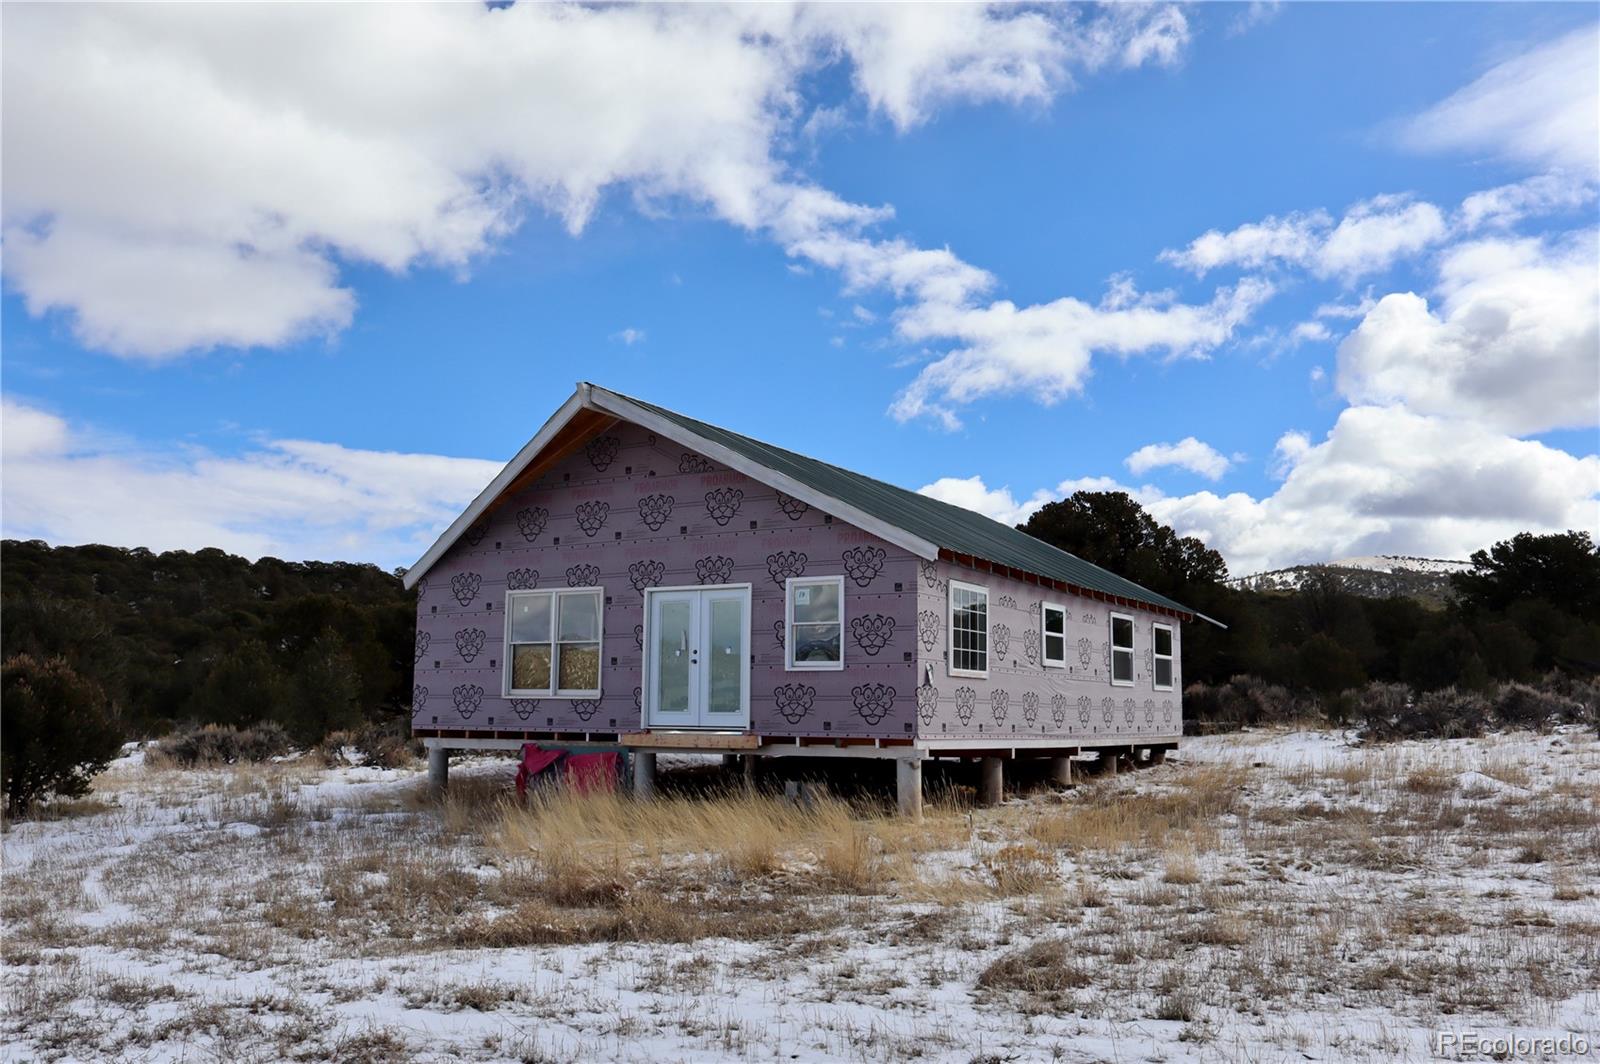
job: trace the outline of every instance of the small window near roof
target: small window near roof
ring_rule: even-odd
[[[1044,602],[1041,606],[1042,651],[1042,659],[1044,667],[1059,668],[1066,666],[1066,609],[1062,606]]]
[[[1111,630],[1111,683],[1120,686],[1129,686],[1133,685],[1134,669],[1134,619],[1128,615],[1113,613],[1110,620]]]
[[[1173,630],[1170,625],[1154,623],[1152,627],[1154,687],[1158,690],[1172,690],[1174,686]]]
[[[844,577],[840,575],[817,578],[790,578],[786,585],[786,667],[791,670],[842,670]]]
[[[949,630],[951,634],[949,673],[953,676],[966,676],[984,678],[988,677],[988,591],[984,588],[951,580],[949,586]]]

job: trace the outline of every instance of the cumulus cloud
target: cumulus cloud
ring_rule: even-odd
[[[1219,480],[1231,466],[1230,459],[1191,435],[1175,443],[1156,443],[1143,446],[1124,459],[1126,467],[1136,475],[1142,475],[1153,469],[1167,467],[1184,469],[1213,481]]]
[[[9,398],[3,408],[3,529],[5,537],[46,539],[56,543],[107,543],[160,550],[217,547],[253,558],[268,554],[292,560],[350,558],[391,566],[411,563],[501,468],[501,462],[347,448],[337,444],[291,439],[267,440],[234,457],[191,448],[145,450],[103,445],[57,416]]]
[[[1484,228],[1508,228],[1527,218],[1576,209],[1592,203],[1596,197],[1595,174],[1584,177],[1563,172],[1554,172],[1535,176],[1522,181],[1471,194],[1463,200],[1460,210],[1460,227],[1469,232]]]
[[[1025,500],[1019,501],[1008,487],[988,488],[979,475],[966,478],[943,477],[918,489],[919,493],[978,513],[1009,525],[1020,524],[1041,506],[1057,497],[1041,488]]]
[[[159,361],[213,346],[273,346],[346,328],[358,308],[339,274],[345,264],[465,271],[532,210],[552,212],[577,234],[613,188],[654,209],[677,203],[779,241],[796,259],[841,270],[850,284],[881,286],[917,298],[982,290],[988,277],[947,252],[864,236],[863,228],[890,218],[888,209],[850,204],[795,173],[780,153],[799,122],[799,82],[842,59],[864,108],[904,130],[950,101],[1042,102],[1071,84],[1071,71],[1175,61],[1189,34],[1177,8],[1035,9],[958,5],[921,9],[848,5],[708,7],[445,4],[381,10],[357,5],[20,7],[7,13],[3,52],[5,274],[32,313],[61,312],[83,343],[123,356]]]
[[[1165,249],[1160,254],[1160,260],[1201,275],[1213,269],[1228,266],[1259,269],[1279,262],[1304,265],[1313,259],[1325,234],[1332,227],[1332,218],[1324,211],[1291,214],[1283,217],[1269,216],[1259,222],[1246,223],[1226,232],[1213,229],[1196,238],[1184,249]]]
[[[1313,272],[1322,277],[1337,277],[1347,280],[1381,270],[1440,241],[1448,232],[1442,212],[1431,203],[1415,201],[1406,195],[1380,195],[1351,208],[1321,244],[1312,263]]]
[[[896,326],[901,336],[913,341],[949,341],[960,346],[925,367],[895,401],[890,411],[901,420],[930,414],[952,427],[960,424],[953,406],[989,395],[1024,392],[1048,404],[1084,388],[1094,353],[1128,356],[1157,350],[1171,357],[1202,356],[1225,342],[1274,291],[1270,282],[1248,277],[1233,287],[1220,289],[1207,304],[1186,304],[1165,295],[1139,294],[1118,283],[1097,305],[1070,297],[1024,307],[1002,300],[984,306],[933,301],[902,310]]]
[[[0,400],[0,453],[7,459],[21,459],[40,454],[58,453],[66,447],[68,436],[67,424],[64,418],[6,397]]]
[[[1449,232],[1444,215],[1435,205],[1403,195],[1382,195],[1354,204],[1336,224],[1327,212],[1319,210],[1247,223],[1229,231],[1211,230],[1192,241],[1186,248],[1163,250],[1160,259],[1202,276],[1213,269],[1230,266],[1257,270],[1273,265],[1303,268],[1320,277],[1348,281],[1387,269],[1397,261],[1438,243]]]
[[[989,489],[980,476],[939,480],[921,491],[1002,520],[1020,520],[1038,506],[1078,490],[1126,490],[1158,519],[1220,551],[1236,575],[1360,554],[1395,553],[1457,558],[1521,531],[1549,532],[1577,528],[1600,534],[1600,456],[1579,457],[1538,442],[1517,439],[1469,421],[1416,414],[1398,406],[1359,406],[1346,409],[1321,442],[1300,431],[1283,434],[1274,451],[1274,470],[1284,481],[1273,493],[1259,498],[1243,492],[1170,495],[1151,487],[1130,487],[1105,478],[1062,482],[1054,491],[1040,490],[1021,503],[1009,488]]]
[[[1542,167],[1563,168],[1590,175],[1600,168],[1600,25],[1592,23],[1492,67],[1478,79],[1408,122],[1401,131],[1404,141],[1418,150],[1483,152]]]
[[[1453,247],[1441,260],[1435,308],[1421,294],[1393,293],[1378,301],[1339,347],[1337,382],[1342,393],[1356,402],[1402,402],[1419,413],[1465,416],[1516,435],[1600,423],[1600,267],[1595,230],[1560,239],[1500,238],[1475,241]]]
[[[1521,531],[1600,530],[1600,456],[1579,457],[1537,442],[1517,439],[1468,421],[1415,414],[1400,407],[1357,406],[1345,410],[1323,441],[1315,444],[1297,434],[1280,441],[1279,456],[1287,467],[1283,484],[1274,493],[1259,500],[1241,492],[1220,496],[1212,492],[1144,499],[1152,514],[1184,534],[1197,535],[1225,555],[1233,572],[1244,573],[1354,554],[1401,553],[1457,558]]]
[[[631,346],[643,342],[646,338],[646,332],[642,329],[631,327],[626,327],[610,335],[610,339],[626,346]]]

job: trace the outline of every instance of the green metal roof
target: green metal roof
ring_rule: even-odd
[[[846,503],[884,522],[954,553],[1140,603],[1159,606],[1193,616],[1196,611],[1005,524],[966,509],[733,432],[629,396],[621,397],[693,433],[726,447],[753,462],[793,478],[820,493]]]

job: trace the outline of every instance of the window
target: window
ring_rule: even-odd
[[[1172,690],[1174,686],[1173,630],[1170,625],[1154,623],[1152,627],[1153,661],[1153,682],[1156,690]]]
[[[988,628],[987,615],[988,593],[986,589],[952,580],[949,585],[949,629],[952,641],[950,650],[949,673],[953,676],[969,676],[986,678],[988,674]]]
[[[1047,603],[1041,605],[1042,662],[1046,668],[1059,668],[1066,666],[1066,610],[1063,606]]]
[[[569,591],[510,592],[507,597],[507,641],[505,692],[507,696],[594,697],[600,695],[602,588],[587,588]]]
[[[789,578],[786,584],[786,668],[793,670],[842,670],[844,576],[815,578]]]
[[[1111,684],[1130,687],[1133,683],[1134,669],[1134,619],[1127,615],[1112,613],[1110,622],[1111,626]]]

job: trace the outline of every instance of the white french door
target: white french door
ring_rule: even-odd
[[[746,585],[687,589],[649,589],[646,593],[645,699],[646,725],[653,728],[712,728],[722,730],[746,730],[749,725],[749,662],[750,588]]]

